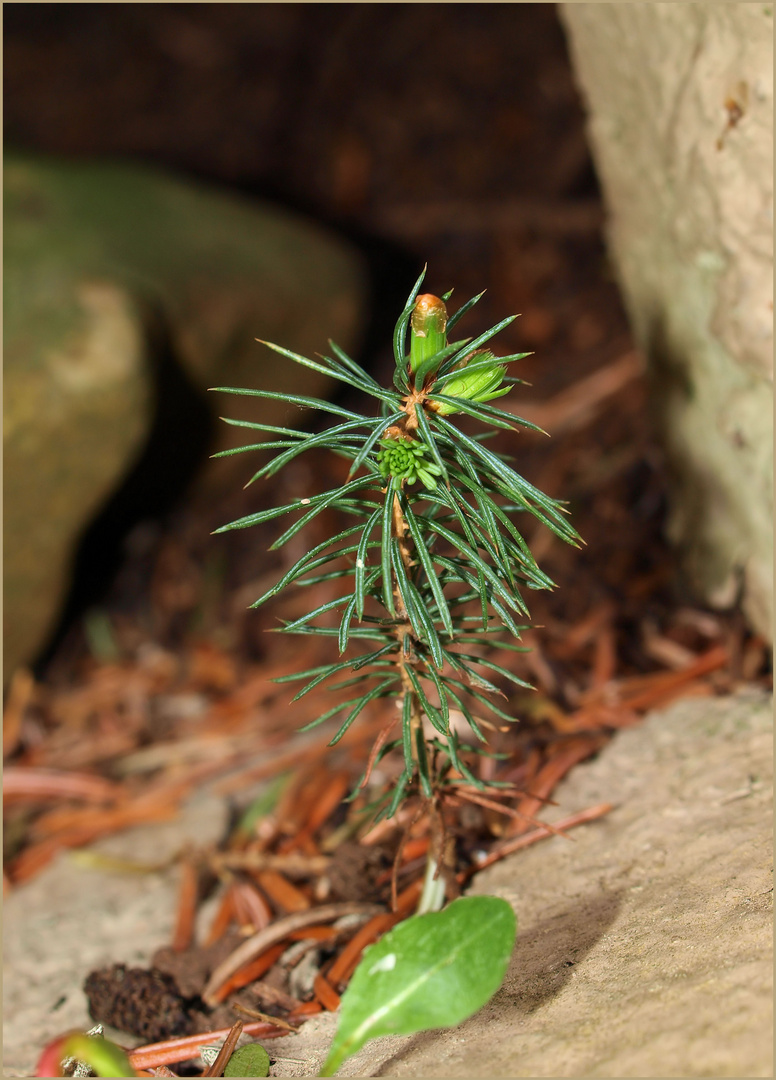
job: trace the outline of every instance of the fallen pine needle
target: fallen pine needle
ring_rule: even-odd
[[[199,876],[197,867],[192,858],[183,858],[181,865],[181,878],[175,927],[172,942],[172,949],[177,952],[182,952],[189,948],[193,940],[196,915],[199,896]]]
[[[332,776],[327,786],[319,796],[304,826],[296,836],[296,844],[301,847],[305,840],[312,837],[315,832],[323,825],[339,806],[348,792],[350,785],[350,775],[344,771],[339,771]]]
[[[131,1065],[138,1070],[149,1070],[198,1057],[201,1046],[228,1036],[231,1028],[223,1028],[218,1030],[181,1037],[136,1048],[128,1053]],[[244,1024],[243,1033],[264,1039],[285,1036],[290,1033],[272,1024],[257,1021]]]
[[[310,908],[311,903],[307,896],[294,886],[277,870],[265,870],[256,872],[256,879],[259,885],[275,906],[281,908],[285,913],[305,911]]]
[[[100,804],[116,800],[123,794],[122,790],[117,784],[104,778],[88,773],[41,768],[18,766],[5,766],[3,773],[3,800],[24,798],[41,799],[71,799]]]
[[[214,999],[218,1002],[222,1002],[229,994],[254,982],[263,976],[278,961],[285,951],[284,944],[278,943],[264,951],[251,962],[241,967],[230,976],[214,994]]]
[[[244,851],[236,851],[216,852],[210,856],[210,864],[217,873],[220,869],[256,871],[273,870],[292,878],[318,877],[328,869],[332,856],[321,855],[309,856],[294,851],[284,855],[252,850]]]
[[[240,927],[252,927],[251,932],[257,932],[269,925],[272,919],[272,912],[264,897],[252,883],[245,881],[237,881],[233,883],[231,892],[234,917]]]
[[[284,940],[290,932],[315,924],[331,922],[345,915],[360,914],[367,916],[378,913],[382,910],[378,905],[372,903],[356,902],[341,902],[322,906],[314,909],[294,913],[276,921],[244,942],[219,965],[211,975],[201,995],[203,1000],[211,1007],[218,1003],[218,992],[222,986],[234,973],[275,944]]]
[[[205,941],[205,947],[208,948],[223,936],[235,916],[234,903],[234,891],[236,882],[232,882],[227,888],[222,898],[211,923],[209,932]]]
[[[556,752],[541,768],[531,782],[532,794],[521,799],[516,809],[524,818],[531,819],[532,824],[537,822],[533,815],[540,809],[543,798],[549,795],[560,781],[575,765],[598,751],[607,741],[607,737],[597,737],[586,736],[571,739],[564,743],[557,744]],[[507,831],[512,835],[526,832],[526,823],[515,819]]]
[[[340,996],[333,988],[321,971],[315,977],[313,985],[313,991],[316,997],[321,1003],[327,1011],[334,1012],[339,1008],[340,1002]]]
[[[460,805],[460,801],[468,801],[509,817],[529,824],[538,825],[538,820],[532,816],[522,813],[518,810],[499,804],[493,800],[466,789],[459,788],[452,794],[447,796],[447,799]],[[559,835],[563,835],[562,830],[547,823],[546,828]]]
[[[402,916],[392,913],[386,913],[375,916],[362,926],[350,940],[334,962],[327,973],[327,979],[335,989],[342,986],[347,980],[355,969],[364,949],[399,921]]]

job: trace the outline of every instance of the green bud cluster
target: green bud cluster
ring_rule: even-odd
[[[467,367],[461,368],[439,388],[439,392],[448,397],[456,397],[475,402],[483,403],[506,394],[510,388],[501,385],[507,371],[505,366],[497,363],[494,355],[489,350],[477,350],[467,360]],[[450,403],[437,401],[436,408],[441,415],[449,415],[460,410]],[[469,364],[476,369],[471,371],[466,370]]]
[[[426,489],[431,490],[436,487],[436,477],[441,475],[441,469],[433,462],[427,460],[428,449],[423,443],[408,437],[386,438],[381,441],[377,460],[381,475],[386,479],[390,476],[403,480],[410,486],[419,479]]]

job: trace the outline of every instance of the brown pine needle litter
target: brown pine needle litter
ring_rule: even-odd
[[[281,1038],[321,1010],[335,1010],[365,949],[416,908],[432,835],[423,801],[415,796],[390,820],[373,825],[368,807],[380,787],[396,778],[381,750],[396,734],[397,717],[380,704],[334,748],[326,749],[331,732],[295,733],[336,700],[322,686],[291,706],[292,690],[269,680],[328,661],[329,640],[247,632],[248,616],[237,630],[229,593],[253,598],[267,587],[267,552],[247,553],[241,581],[222,581],[222,598],[215,604],[196,594],[191,629],[178,638],[146,629],[166,625],[164,575],[173,577],[193,535],[203,559],[220,563],[215,545],[200,536],[236,513],[219,505],[204,528],[182,518],[178,547],[160,544],[153,589],[130,614],[118,604],[111,622],[120,658],[107,665],[71,643],[43,680],[22,669],[11,676],[6,702],[4,740],[5,890],[20,888],[57,855],[141,823],[168,820],[202,788],[235,804],[238,814],[217,848],[181,851],[173,937],[161,945],[153,965],[197,992],[200,1011],[190,1008],[188,1029],[130,1052],[133,1067],[150,1075],[171,1075],[169,1067],[198,1057],[200,1047],[235,1035],[238,1012],[244,1037]],[[647,446],[638,400],[644,384],[639,361],[626,349],[525,414],[554,432],[550,448],[530,433],[523,437],[534,480],[552,495],[568,495],[575,500],[575,524],[588,544],[583,553],[573,553],[540,532],[527,539],[560,588],[530,599],[534,625],[525,638],[533,651],[513,654],[513,672],[538,688],[530,693],[505,684],[506,708],[521,722],[491,732],[498,758],[478,758],[479,777],[504,785],[485,794],[459,776],[440,806],[454,885],[465,888],[482,869],[552,836],[564,836],[609,814],[613,806],[562,807],[551,823],[542,819],[561,780],[577,765],[597,754],[618,731],[683,695],[726,693],[753,679],[770,686],[768,650],[735,613],[719,614],[676,602],[671,584],[671,556],[655,526],[628,522],[646,498],[659,498],[660,477],[642,466]],[[332,487],[331,464],[319,457],[304,480],[305,490]],[[284,599],[254,618],[262,630],[297,614]],[[160,866],[108,865],[102,868],[154,874]],[[198,936],[202,904],[213,899],[208,922]],[[318,603],[331,598],[322,583]],[[626,432],[629,452],[618,457]]]

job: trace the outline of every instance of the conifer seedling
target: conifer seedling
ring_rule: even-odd
[[[487,752],[483,708],[509,724],[518,719],[495,700],[505,696],[493,678],[528,688],[506,662],[496,663],[491,655],[516,650],[529,616],[525,592],[554,587],[528,550],[523,523],[535,518],[569,544],[580,542],[562,503],[545,495],[516,472],[509,458],[487,445],[494,432],[536,427],[493,403],[521,380],[508,376],[509,367],[529,354],[495,355],[489,345],[515,315],[473,338],[450,340],[451,332],[482,296],[476,296],[448,316],[449,295],[419,294],[425,271],[415,283],[392,336],[395,367],[392,386],[382,386],[332,341],[329,354],[312,360],[274,343],[264,343],[285,359],[360,390],[371,407],[362,414],[316,397],[225,387],[220,392],[283,400],[330,415],[333,423],[319,434],[245,421],[225,421],[261,433],[266,440],[219,454],[275,452],[249,482],[276,474],[303,453],[327,450],[351,462],[346,480],[334,488],[242,517],[216,531],[239,529],[288,516],[293,519],[271,546],[281,549],[328,507],[337,510],[344,527],[303,553],[254,607],[292,587],[338,582],[342,593],[281,626],[282,632],[333,637],[331,662],[278,680],[304,683],[294,701],[334,676],[333,688],[350,687],[353,694],[326,711],[301,730],[340,720],[329,745],[336,744],[372,702],[393,698],[397,706],[368,761],[358,789],[365,787],[376,765],[391,756],[400,761],[394,782],[377,798],[372,821],[393,816],[405,799],[420,801],[431,819],[432,843],[418,913],[368,950],[343,999],[340,1029],[323,1074],[328,1075],[372,1036],[458,1023],[484,1004],[500,984],[514,943],[514,917],[507,902],[483,897],[456,899],[442,912],[446,893],[455,895],[453,867],[446,864],[442,810],[450,794],[488,787],[476,773],[476,755]],[[459,991],[462,972],[471,972],[474,941],[486,976],[462,1008]],[[418,983],[416,941],[438,942],[423,954],[427,978]],[[468,434],[456,421],[470,417],[479,429]],[[420,984],[426,1008],[419,1008],[411,990]],[[485,920],[470,905],[493,903]],[[470,733],[465,739],[451,717],[463,718]],[[500,928],[490,936],[482,931],[488,920]],[[414,964],[397,962],[401,950]],[[400,935],[400,948],[394,948],[390,935]]]

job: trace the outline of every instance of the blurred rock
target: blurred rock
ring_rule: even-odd
[[[327,388],[319,375],[286,363],[254,340],[262,337],[306,354],[323,350],[330,336],[348,350],[356,344],[364,300],[365,271],[357,254],[328,232],[288,213],[139,166],[8,157],[5,170],[5,673],[32,659],[45,640],[65,596],[74,547],[88,523],[138,458],[149,430],[156,388],[154,348],[146,317],[148,310],[164,322],[173,355],[195,392],[206,397],[214,412],[263,422],[294,423],[303,413],[279,402],[204,394],[211,385],[230,385],[318,395]],[[234,458],[210,464],[203,485],[224,483]],[[244,433],[219,424],[217,449],[246,442]]]
[[[731,606],[741,593],[745,612],[755,629],[772,638],[773,564],[772,525],[772,348],[773,18],[770,4],[682,4],[560,4],[577,74],[588,104],[590,137],[609,212],[609,244],[635,333],[651,364],[654,398],[674,479],[669,532],[684,553],[690,578],[702,596],[717,607]]]

